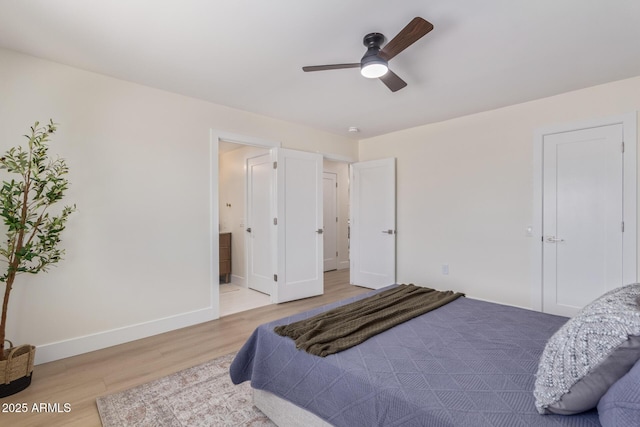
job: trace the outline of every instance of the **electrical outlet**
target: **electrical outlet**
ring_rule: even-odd
[[[443,264],[442,267],[442,274],[445,275],[449,275],[449,265],[447,264]]]

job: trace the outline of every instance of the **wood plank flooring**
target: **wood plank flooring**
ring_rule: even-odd
[[[95,401],[97,397],[130,388],[207,361],[222,355],[238,350],[258,325],[332,302],[370,291],[365,288],[349,285],[349,269],[325,273],[325,295],[277,305],[270,305],[231,315],[212,321],[101,350],[35,366],[32,385],[18,394],[0,399],[0,426],[26,427],[31,426],[97,427],[101,425]],[[33,412],[33,404],[51,404],[60,403],[61,412]],[[27,404],[27,413],[9,413],[12,404]],[[63,412],[65,403],[70,404],[70,412]]]

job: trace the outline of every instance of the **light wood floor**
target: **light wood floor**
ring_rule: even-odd
[[[101,426],[95,401],[97,397],[130,388],[204,362],[219,356],[238,350],[256,327],[260,324],[369,291],[364,288],[349,285],[349,269],[325,273],[325,295],[277,305],[270,305],[230,315],[220,319],[136,341],[77,356],[36,366],[31,386],[18,394],[0,399],[0,426],[71,426],[84,427]],[[39,413],[30,411],[34,403],[70,403],[71,411],[67,413]],[[10,403],[26,403],[29,409],[27,413],[3,413],[1,409],[8,409]]]

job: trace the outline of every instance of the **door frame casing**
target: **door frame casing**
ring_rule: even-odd
[[[623,139],[625,146],[625,154],[623,158],[623,218],[624,222],[623,245],[623,284],[637,282],[637,113],[633,111],[625,114],[571,123],[559,124],[540,128],[535,130],[533,144],[533,221],[531,229],[532,251],[531,308],[542,312],[543,308],[543,243],[542,239],[543,225],[543,185],[544,155],[543,151],[544,139],[547,135],[618,124],[623,124]]]

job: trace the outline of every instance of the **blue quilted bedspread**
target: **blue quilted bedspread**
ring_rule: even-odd
[[[286,324],[314,315],[321,311],[359,299],[355,298],[263,325],[257,328],[238,354],[230,368],[231,378],[235,384],[250,380],[253,387],[271,392],[315,414],[336,426],[423,426],[474,427],[489,426],[502,427],[533,426],[600,426],[596,411],[573,416],[539,415],[534,406],[533,390],[538,362],[547,340],[567,319],[562,317],[466,298],[461,298],[382,333],[350,349],[322,358],[296,350],[293,340],[273,333],[274,326]]]

